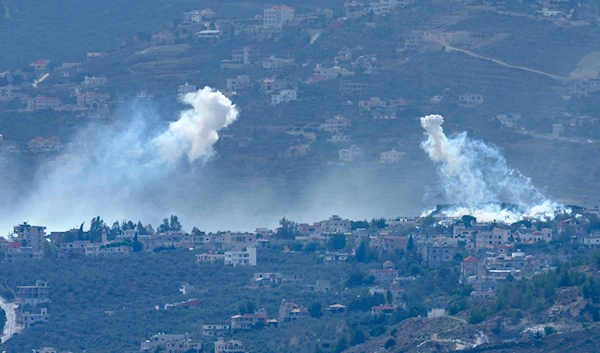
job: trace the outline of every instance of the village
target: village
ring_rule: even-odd
[[[366,262],[370,268],[364,283],[370,296],[382,299],[368,309],[373,317],[392,315],[399,310],[407,310],[406,288],[420,277],[421,269],[455,265],[459,274],[457,286],[470,289],[469,298],[474,301],[490,299],[504,284],[544,273],[571,259],[574,249],[597,249],[600,245],[599,209],[577,209],[575,214],[560,215],[554,220],[524,219],[514,224],[480,223],[473,217],[451,218],[440,212],[423,217],[354,221],[334,215],[328,219],[308,224],[297,224],[284,218],[277,229],[258,228],[253,232],[230,232],[204,233],[195,228],[191,233],[184,232],[175,215],[165,220],[157,232],[152,232],[140,223],[138,227],[123,222],[121,228],[108,228],[99,218],[92,221],[93,227],[100,222],[99,228],[84,232],[80,229],[46,234],[46,227],[26,224],[15,226],[12,240],[0,239],[5,262],[27,262],[49,257],[60,259],[94,256],[120,257],[167,251],[193,252],[197,263],[212,266],[228,266],[234,268],[257,267],[265,251],[278,249],[284,254],[305,253],[318,255],[323,266],[345,263]],[[249,307],[220,320],[203,322],[196,333],[159,333],[142,342],[140,348],[142,352],[154,352],[161,348],[169,352],[201,351],[207,341],[213,345],[215,353],[231,352],[248,353],[245,343],[235,338],[236,332],[293,325],[297,320],[320,317],[323,310],[333,315],[341,315],[354,303],[332,302],[325,308],[317,308],[283,299],[274,318],[263,308]],[[25,330],[36,325],[47,325],[52,322],[49,296],[52,286],[42,278],[33,283],[23,283],[18,286],[15,299],[20,327]],[[326,278],[307,283],[304,279],[305,273],[300,269],[293,273],[255,272],[248,280],[246,288],[252,291],[269,291],[283,285],[291,286],[299,291],[321,295],[347,290],[333,285]],[[197,307],[201,301],[194,296],[201,288],[183,282],[179,290],[186,300],[165,304],[155,310],[169,310],[180,307]],[[418,262],[418,267],[411,266],[409,272],[399,271],[392,260],[407,259]],[[450,315],[451,307],[430,307],[427,317],[434,318]],[[559,250],[544,251],[556,244]],[[102,234],[94,239],[94,230]]]

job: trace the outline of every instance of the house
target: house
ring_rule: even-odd
[[[391,235],[385,232],[380,232],[377,237],[377,246],[380,252],[392,253],[397,251],[401,251],[406,252],[408,243],[409,237],[405,236]]]
[[[385,269],[374,269],[370,270],[370,275],[374,277],[375,281],[379,283],[389,283],[393,281],[398,275],[398,271],[394,269],[387,269],[383,268]]]
[[[273,285],[278,285],[284,282],[284,277],[283,273],[276,272],[278,273],[255,273],[251,281],[250,286],[252,288],[256,288]]]
[[[350,1],[345,3],[345,10],[346,18],[349,19],[355,19],[360,17],[364,15],[365,14],[364,3],[356,1]]]
[[[384,315],[387,316],[391,315],[397,310],[397,306],[393,305],[379,305],[377,306],[373,306],[371,310],[371,315],[375,317]]]
[[[299,305],[293,302],[289,302],[284,299],[281,303],[279,311],[279,322],[284,323],[291,322],[300,319],[307,318],[309,315],[307,308]]]
[[[188,24],[197,24],[202,22],[203,18],[201,11],[197,10],[187,12],[183,14],[183,23]]]
[[[511,128],[515,128],[517,124],[517,122],[521,119],[521,115],[519,114],[514,114],[510,113],[512,114],[500,114],[496,116],[496,118],[504,127]]]
[[[324,124],[321,124],[320,129],[323,131],[328,132],[332,134],[340,134],[346,131],[351,128],[352,124],[350,120],[339,114],[334,117],[326,120]]]
[[[400,161],[405,154],[404,152],[400,152],[393,148],[393,149],[389,151],[385,151],[380,153],[380,163],[385,164],[392,163],[396,163]]]
[[[447,316],[446,310],[442,308],[432,308],[427,314],[427,318],[433,319],[431,318],[437,318]]]
[[[40,226],[34,226],[30,225],[25,222],[25,223],[16,226],[15,225],[13,229],[16,236],[16,241],[20,242],[23,247],[27,247],[31,248],[34,253],[41,253],[43,249],[43,244],[45,240],[46,232],[45,234],[46,227]]]
[[[459,283],[464,284],[468,284],[471,277],[476,276],[480,273],[481,268],[482,264],[481,260],[473,256],[467,256],[461,263]]]
[[[397,119],[398,108],[395,106],[387,106],[386,108],[382,108],[373,110],[371,112],[371,116],[376,120],[392,120]]]
[[[12,92],[15,90],[15,87],[11,85],[7,85],[9,86],[0,87],[0,101],[2,102],[6,102],[11,100],[17,97],[18,96]]]
[[[346,135],[339,134],[335,134],[326,140],[334,144],[345,142],[349,142],[350,140],[350,136]]]
[[[179,85],[178,94],[180,95],[184,95],[188,93],[192,93],[197,91],[197,89],[195,85],[188,84],[190,83],[186,81],[185,84],[181,85]]]
[[[38,111],[48,109],[58,110],[61,105],[60,99],[41,96],[31,97],[24,98],[26,105],[26,111]]]
[[[317,63],[315,68],[314,71],[314,76],[320,76],[324,78],[324,80],[328,80],[336,78],[340,75],[342,74],[342,69],[338,66],[330,67],[323,67],[321,64]]]
[[[367,100],[363,100],[359,101],[359,110],[368,111],[370,111],[376,109],[383,109],[387,107],[387,103],[385,101],[378,97],[371,97]]]
[[[351,145],[348,149],[343,149],[339,151],[339,161],[349,163],[357,161],[363,158],[365,154],[364,149],[355,145]]]
[[[107,78],[103,76],[95,77],[97,76],[88,77],[90,76],[86,76],[81,84],[83,87],[94,88],[92,87],[97,87],[103,85],[107,83]]]
[[[152,43],[157,44],[172,44],[176,41],[176,36],[172,33],[170,31],[164,30],[152,35],[151,40]]]
[[[33,68],[37,71],[43,71],[48,69],[49,64],[49,60],[40,59],[29,64],[29,66]]]
[[[456,247],[443,244],[428,244],[423,247],[423,263],[424,263],[430,266],[435,266],[440,264],[440,263],[452,261],[456,255],[458,251]]]
[[[45,303],[50,302],[49,295],[49,287],[46,281],[36,280],[35,285],[23,286],[18,286],[17,289],[16,301],[19,305],[24,306],[24,305],[35,306]]]
[[[465,93],[467,94],[460,95],[458,99],[458,105],[462,107],[474,107],[479,105],[483,103],[484,99],[482,95],[470,93]]]
[[[237,266],[257,266],[256,247],[251,247],[244,250],[236,251],[226,251],[224,255],[224,261],[225,265],[236,267]]]
[[[504,245],[509,244],[511,240],[510,230],[496,227],[491,231],[480,231],[475,235],[476,247],[478,250],[487,248],[491,248],[495,245]]]
[[[250,65],[256,63],[260,58],[260,50],[247,46],[246,46],[240,49],[236,49],[232,50],[232,63],[235,64],[246,65]]]
[[[205,337],[219,337],[224,335],[230,332],[231,328],[230,324],[203,324],[202,327],[202,335]]]
[[[226,232],[222,237],[222,248],[225,250],[241,250],[245,248],[251,247],[255,247],[257,244],[257,239],[256,234],[252,233],[242,233]]]
[[[260,81],[260,90],[262,94],[268,95],[286,88],[288,86],[288,82],[283,80],[278,80],[271,78],[266,78]]]
[[[292,146],[288,148],[284,154],[284,157],[289,158],[295,158],[301,156],[305,156],[310,149],[310,145],[306,144],[301,145],[293,146]]]
[[[294,10],[288,6],[281,4],[279,4],[264,10],[263,15],[263,28],[269,30],[278,29],[282,29],[285,25],[289,25],[294,19]]]
[[[94,108],[99,108],[101,104],[107,101],[110,97],[110,95],[106,93],[90,92],[81,92],[77,94],[77,106],[84,107],[88,106]]]
[[[347,233],[351,231],[352,221],[348,219],[342,219],[339,215],[334,215],[328,218],[330,219],[324,220],[319,222],[319,229],[321,233],[328,234],[332,234]]]
[[[410,33],[405,37],[404,45],[404,49],[407,50],[418,50],[422,47],[424,40],[424,36],[422,32],[418,32],[414,31]]]
[[[335,304],[328,306],[327,311],[331,312],[332,313],[341,313],[346,311],[347,307],[343,305],[339,304]]]
[[[214,353],[246,353],[246,349],[242,341],[236,340],[232,340],[226,341],[220,336],[214,344]]]
[[[271,98],[271,103],[272,105],[276,105],[284,103],[287,103],[291,101],[296,101],[297,99],[297,91],[294,89],[282,89],[277,93],[272,95]]]
[[[141,347],[140,351],[150,353],[157,351],[161,349],[169,353],[175,353],[200,352],[202,349],[202,345],[200,341],[192,340],[188,334],[168,334],[160,333],[154,335],[148,340],[141,342]]]
[[[243,314],[231,316],[231,330],[249,330],[255,327],[256,325],[261,324],[265,326],[268,324],[268,316],[264,308],[256,310],[251,314]]]
[[[309,292],[314,292],[327,293],[331,291],[331,286],[329,281],[327,280],[318,280],[317,279],[316,284],[308,284],[304,286],[305,290]]]
[[[262,65],[263,69],[272,70],[280,69],[285,68],[285,67],[294,65],[294,60],[293,58],[287,59],[289,58],[279,58],[274,55],[271,56],[262,60]]]
[[[231,91],[236,92],[242,89],[249,87],[250,83],[250,79],[248,75],[238,75],[236,78],[228,79],[227,78],[226,85],[227,90]]]
[[[47,325],[49,321],[49,316],[47,308],[41,308],[39,313],[33,313],[27,312],[23,313],[19,316],[19,320],[25,328],[29,328],[33,326],[38,324],[42,324]]]
[[[211,9],[207,8],[208,9],[203,9],[201,12],[202,19],[207,20],[212,20],[216,17],[216,13]]]

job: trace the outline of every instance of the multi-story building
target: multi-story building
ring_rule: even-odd
[[[245,248],[251,247],[255,247],[257,243],[257,239],[256,234],[252,233],[242,233],[226,232],[222,237],[222,244],[223,250],[241,250]]]
[[[348,219],[343,219],[337,215],[333,215],[327,220],[320,221],[320,232],[324,234],[345,233],[352,231],[352,221]]]
[[[293,302],[289,302],[284,299],[281,303],[279,311],[279,323],[285,323],[297,320],[298,319],[307,318],[309,315],[307,308],[299,305]]]
[[[365,154],[365,153],[364,149],[355,145],[351,145],[348,149],[341,149],[339,152],[339,161],[348,163],[357,161],[363,158]]]
[[[33,97],[26,98],[26,111],[37,111],[41,110],[50,109],[56,110],[60,108],[61,104],[60,99],[56,98],[52,98],[41,96]]]
[[[244,250],[236,251],[226,251],[224,255],[224,261],[225,265],[234,266],[234,267],[239,266],[256,266],[257,264],[256,247],[249,247]]]
[[[40,226],[33,226],[26,223],[22,224],[14,227],[14,232],[17,236],[16,239],[20,242],[23,247],[27,247],[31,248],[34,253],[40,253],[43,249],[43,244],[46,235],[45,232],[46,227]]]
[[[260,58],[260,52],[258,49],[254,49],[248,46],[246,46],[240,49],[236,49],[232,50],[232,64],[250,65],[256,63]]]
[[[287,103],[291,101],[296,101],[297,99],[297,91],[294,89],[282,89],[277,93],[272,95],[271,98],[271,103],[272,105],[276,105],[284,103]]]
[[[205,337],[218,337],[230,332],[231,328],[230,324],[203,324],[202,329],[202,335]]]
[[[19,315],[19,319],[21,323],[25,328],[29,328],[34,325],[41,324],[48,324],[49,320],[48,308],[40,308],[40,313],[34,313],[26,312]]]
[[[40,280],[36,280],[35,285],[27,286],[17,286],[17,293],[16,300],[21,306],[25,305],[36,306],[45,303],[50,302],[49,295],[49,288],[47,282]]]
[[[286,25],[290,23],[294,20],[294,10],[288,6],[281,4],[279,4],[264,10],[263,17],[263,27],[266,29],[282,29]]]
[[[247,87],[250,85],[250,79],[248,75],[239,75],[235,78],[229,79],[227,79],[226,84],[227,90],[235,92]]]
[[[262,324],[266,326],[268,323],[268,316],[266,310],[261,308],[261,309],[256,310],[251,314],[242,314],[231,316],[231,330],[248,330],[254,328],[258,324]]]
[[[352,124],[350,120],[339,114],[333,118],[327,119],[324,124],[321,124],[321,130],[328,132],[332,134],[340,134],[346,131],[351,128]]]
[[[443,244],[428,244],[423,247],[423,262],[428,265],[433,266],[437,265],[443,262],[449,262],[453,260],[458,251],[456,247]]]
[[[396,163],[400,161],[405,154],[404,152],[400,152],[395,149],[391,149],[393,150],[382,152],[380,154],[380,163]]]
[[[189,84],[190,83],[186,81],[185,84],[181,85],[179,85],[178,94],[183,95],[184,95],[188,93],[192,93],[197,91],[197,87],[195,85]]]
[[[90,77],[86,76],[85,75],[84,81],[80,84],[84,87],[97,87],[103,85],[107,83],[107,78],[102,76],[97,77],[95,76]]]
[[[478,250],[487,248],[491,248],[497,245],[504,245],[509,243],[511,237],[509,229],[504,229],[496,227],[491,231],[480,230],[475,236],[476,240],[476,247]]]
[[[200,352],[202,349],[202,345],[200,341],[196,341],[191,339],[188,334],[168,334],[161,333],[153,335],[149,340],[141,342],[141,352],[149,353],[154,352],[161,348],[168,353]]]

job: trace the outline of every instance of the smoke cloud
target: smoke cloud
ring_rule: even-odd
[[[193,162],[201,157],[210,157],[213,153],[212,147],[219,138],[218,131],[228,126],[237,119],[238,111],[231,101],[221,93],[206,86],[203,90],[193,93],[187,93],[182,100],[194,108],[182,112],[179,120],[171,123],[168,130],[156,138],[155,142],[160,152],[162,158],[172,164],[180,161],[183,156],[187,155],[189,161]]]
[[[438,166],[438,174],[444,200],[442,202],[453,205],[444,212],[451,216],[461,216],[469,213],[482,221],[489,221],[516,222],[524,217],[543,218],[552,217],[561,206],[551,200],[532,184],[530,179],[522,175],[518,170],[509,168],[505,159],[496,147],[488,145],[481,141],[469,139],[464,132],[453,137],[448,138],[444,133],[442,126],[444,120],[441,115],[429,115],[421,118],[421,124],[428,136],[427,140],[422,143],[421,147]]]
[[[28,221],[33,224],[43,225],[53,230],[66,230],[99,215],[106,221],[129,219],[156,222],[181,208],[181,195],[189,194],[192,185],[196,186],[202,176],[197,173],[192,177],[195,167],[193,162],[199,159],[205,160],[214,154],[213,147],[219,137],[218,131],[234,122],[239,114],[234,104],[221,93],[207,87],[197,92],[189,93],[182,97],[182,102],[193,107],[181,112],[178,119],[165,128],[154,109],[138,105],[132,106],[130,110],[120,113],[124,116],[123,123],[91,127],[80,131],[63,154],[39,167],[32,186],[27,192],[11,195],[14,201],[10,208],[4,207],[4,216],[0,225],[0,234],[5,235],[17,222]],[[185,185],[184,190],[179,190],[177,185]]]

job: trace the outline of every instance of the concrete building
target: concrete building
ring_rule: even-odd
[[[483,103],[484,99],[482,95],[479,94],[467,93],[466,94],[460,95],[458,101],[458,105],[464,107],[474,107],[479,105]]]
[[[400,161],[405,154],[404,152],[400,152],[395,149],[391,149],[393,150],[382,152],[380,154],[380,163],[384,164],[391,163],[396,163]]]
[[[239,75],[235,78],[229,79],[227,79],[226,84],[227,90],[235,92],[250,86],[250,79],[248,75]]]
[[[260,58],[260,52],[258,49],[254,49],[248,46],[246,46],[240,49],[236,49],[232,50],[232,63],[234,64],[247,65],[251,65],[257,62]]]
[[[192,93],[197,91],[197,89],[195,85],[189,84],[190,83],[186,81],[185,84],[179,86],[178,93],[178,94],[183,95],[187,94],[188,93]]]
[[[25,99],[26,105],[26,111],[37,111],[49,109],[57,110],[61,107],[61,103],[60,99],[41,96],[35,97],[29,97]]]
[[[435,266],[443,262],[449,262],[453,260],[458,251],[456,247],[450,246],[443,244],[428,244],[423,247],[423,262],[428,265]]]
[[[281,69],[289,66],[293,66],[294,64],[294,60],[292,57],[291,59],[285,58],[279,58],[274,55],[271,56],[262,60],[262,65],[263,69],[272,70]]]
[[[43,249],[43,243],[45,240],[45,231],[46,227],[40,226],[33,226],[26,223],[22,224],[14,227],[14,232],[16,235],[16,240],[21,243],[22,247],[27,247],[31,248],[34,253],[41,253]]]
[[[44,324],[44,325],[48,324],[49,320],[48,308],[41,308],[39,313],[33,313],[27,312],[23,313],[19,316],[21,323],[25,328],[29,328],[34,325],[40,324]]]
[[[284,103],[287,103],[291,101],[296,101],[297,99],[297,91],[294,89],[282,89],[277,93],[272,95],[271,98],[271,103],[272,105],[276,105]]]
[[[263,17],[263,29],[282,29],[286,25],[290,24],[294,19],[294,10],[288,6],[281,4],[279,4],[264,10]]]
[[[268,323],[268,315],[264,308],[256,310],[251,314],[242,314],[231,316],[231,330],[248,330],[254,328],[257,324],[261,324],[266,326]]]
[[[332,288],[330,282],[327,280],[317,280],[315,284],[308,284],[304,286],[305,290],[309,292],[313,292],[326,293],[330,292]]]
[[[285,323],[294,321],[300,319],[307,318],[309,315],[307,308],[299,305],[293,302],[289,302],[284,299],[281,303],[279,311],[279,323]]]
[[[25,286],[18,286],[17,291],[16,302],[20,304],[21,306],[25,305],[36,306],[45,303],[50,302],[49,295],[49,288],[47,282],[40,280],[36,280],[35,285]]]
[[[224,261],[225,265],[237,267],[235,266],[256,266],[257,262],[256,247],[249,247],[244,250],[236,251],[226,251],[224,255]]]
[[[214,344],[214,353],[246,353],[246,349],[242,341],[236,340],[232,340],[226,341],[220,336]]]
[[[161,348],[168,353],[176,353],[199,352],[202,350],[202,345],[200,341],[196,341],[191,339],[188,334],[168,334],[160,333],[154,335],[148,340],[142,342],[140,352],[152,353]]]
[[[107,78],[102,76],[97,77],[95,76],[90,77],[86,76],[81,84],[83,87],[87,87],[91,88],[96,87],[103,85],[107,83]]]
[[[365,153],[364,149],[355,145],[351,145],[348,149],[343,149],[339,151],[339,161],[349,163],[357,161],[363,158],[365,154]]]
[[[222,336],[225,334],[229,333],[231,329],[231,325],[229,324],[203,324],[202,327],[202,335],[205,337],[217,337]]]
[[[341,134],[351,128],[352,124],[350,120],[339,114],[334,117],[326,120],[324,124],[321,124],[320,129],[335,135],[337,134]]]

